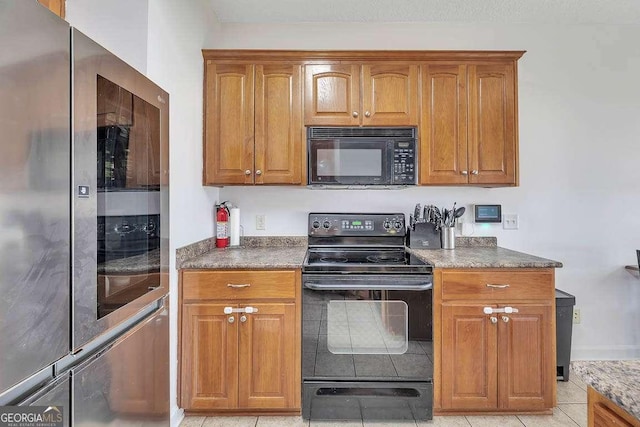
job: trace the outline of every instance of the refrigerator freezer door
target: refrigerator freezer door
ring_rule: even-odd
[[[104,350],[77,368],[72,370],[73,388],[74,427],[117,426],[121,427],[134,426],[169,426],[169,338],[168,299],[165,305],[159,312],[137,326]]]
[[[70,258],[70,198],[69,193],[70,171],[70,30],[67,24],[34,1],[0,1],[0,103],[0,396],[12,386],[53,363],[69,352]]]
[[[58,410],[61,410],[63,419],[63,427],[70,427],[71,409],[70,401],[71,399],[71,382],[68,373],[56,381],[43,388],[25,401],[20,404],[22,405],[35,406],[56,406]]]
[[[76,350],[118,324],[125,322],[144,307],[168,293],[168,238],[164,238],[168,232],[168,94],[144,76],[74,28],[72,34],[73,94],[73,159],[74,169],[73,184],[73,320],[72,349]],[[153,223],[134,221],[123,214],[113,221],[105,221],[104,217],[111,206],[99,206],[114,198],[97,196],[130,192],[134,191],[142,195],[159,195],[160,218]],[[111,259],[116,246],[134,235],[159,240],[159,244],[141,254],[133,253],[120,259]],[[149,213],[158,214],[158,204],[148,202]],[[153,177],[147,173],[153,164]]]

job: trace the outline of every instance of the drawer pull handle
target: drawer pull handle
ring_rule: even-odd
[[[226,285],[231,288],[244,288],[249,287],[252,285],[250,284],[232,284],[230,283]]]
[[[498,288],[502,289],[507,288],[511,285],[507,284],[486,284],[486,287],[493,288]]]

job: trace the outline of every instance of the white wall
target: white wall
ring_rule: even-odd
[[[84,0],[66,0],[66,19],[70,24],[107,49],[115,53],[122,59],[141,72],[145,74],[147,62],[148,0],[114,0],[106,1]]]
[[[241,221],[247,235],[306,235],[306,216],[311,211],[401,211],[408,215],[416,202],[448,206],[452,204],[501,203],[505,213],[517,213],[520,217],[520,230],[504,231],[498,226],[476,227],[476,235],[496,235],[501,246],[555,259],[564,263],[564,268],[557,270],[557,287],[575,295],[583,323],[574,326],[572,359],[640,357],[640,281],[624,270],[623,265],[635,263],[635,249],[640,248],[640,193],[637,176],[640,165],[640,78],[640,27],[440,24],[397,24],[225,24],[208,46],[214,48],[314,49],[472,49],[527,50],[519,65],[520,187],[504,189],[425,187],[396,191],[350,190],[315,190],[287,187],[226,187],[220,190],[220,199],[234,201],[241,209]],[[255,214],[266,214],[267,231],[255,231]]]
[[[175,248],[212,236],[213,232],[212,210],[218,195],[218,189],[202,187],[202,99],[203,63],[201,50],[204,46],[205,37],[216,25],[210,20],[213,16],[206,0],[192,0],[188,2],[180,2],[173,0],[154,0],[149,2],[148,52],[147,75],[170,93],[170,222],[171,308],[170,355],[171,401],[172,425],[177,425],[182,412],[177,408],[177,273],[175,269]]]
[[[171,318],[170,345],[171,405],[172,425],[176,425],[181,415],[176,403],[177,355],[177,273],[175,269],[175,248],[213,236],[212,209],[218,197],[218,188],[202,187],[202,94],[203,64],[201,49],[206,46],[205,37],[215,37],[218,26],[207,0],[191,0],[187,3],[173,0],[113,0],[102,5],[98,2],[86,0],[67,0],[67,20],[74,26],[145,74],[170,94],[170,258],[171,274],[170,283],[171,301],[170,314]]]

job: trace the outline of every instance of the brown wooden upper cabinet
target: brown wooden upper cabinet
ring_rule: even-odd
[[[65,17],[65,0],[38,0],[38,2],[60,17],[64,19]]]
[[[324,51],[204,50],[205,68],[205,110],[204,185],[246,184],[301,184],[305,181],[305,126],[417,126],[420,140],[419,185],[438,185],[518,186],[517,67],[517,61],[525,53],[521,51]]]
[[[303,128],[302,119],[301,82],[302,66],[298,64],[250,64],[217,62],[205,59],[205,132],[203,184],[208,185],[245,184],[300,184],[302,180],[302,142]]]
[[[517,103],[517,90],[515,60],[502,63],[441,65],[437,64],[425,64],[422,68],[422,123],[420,135],[420,184],[467,184],[494,185],[518,185]]]
[[[352,64],[329,64],[307,65],[305,69],[305,115],[304,124],[308,126],[418,126],[418,91],[419,67],[414,64],[381,64],[364,65]]]

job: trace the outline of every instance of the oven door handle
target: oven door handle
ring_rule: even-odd
[[[323,283],[304,281],[304,287],[313,290],[321,291],[340,290],[390,290],[425,291],[433,288],[433,282],[401,285],[393,284],[395,285],[379,284],[355,283]]]

